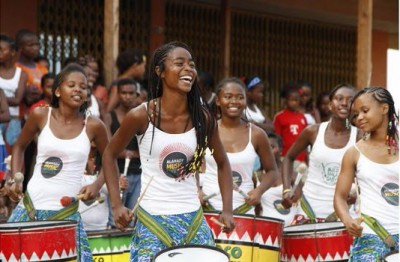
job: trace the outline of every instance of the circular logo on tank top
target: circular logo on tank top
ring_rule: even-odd
[[[332,186],[336,184],[339,172],[340,166],[338,163],[327,163],[326,165],[322,164],[323,174],[323,179],[326,184]]]
[[[173,178],[177,178],[180,174],[180,168],[181,168],[187,163],[187,159],[186,155],[180,152],[172,152],[174,153],[170,153],[167,157],[165,157],[163,161],[162,168],[165,174],[169,177]]]
[[[273,204],[278,213],[279,213],[283,215],[288,215],[290,213],[290,209],[285,209],[281,203],[283,201],[279,200],[275,200]]]
[[[390,204],[394,206],[398,206],[399,204],[399,185],[394,183],[387,183],[382,187],[381,192],[382,197]]]
[[[232,171],[232,178],[234,183],[239,187],[241,186],[243,181],[242,177],[240,173],[236,171]]]
[[[63,163],[61,159],[57,157],[48,157],[43,163],[41,167],[41,172],[43,177],[46,178],[50,178],[56,176],[61,170],[63,166]]]

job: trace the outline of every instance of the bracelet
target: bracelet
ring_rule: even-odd
[[[289,193],[293,190],[290,188],[283,190],[283,195],[287,193]]]

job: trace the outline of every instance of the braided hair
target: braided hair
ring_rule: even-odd
[[[352,108],[354,101],[359,97],[364,94],[370,94],[378,103],[382,104],[386,104],[390,107],[387,114],[388,118],[388,125],[386,139],[386,144],[388,148],[388,153],[391,154],[391,153],[395,154],[398,150],[398,137],[399,139],[397,127],[399,119],[398,115],[396,112],[393,98],[389,91],[382,87],[368,87],[359,91],[354,97],[351,104],[351,108]]]
[[[188,161],[185,165],[181,167],[179,179],[184,178],[199,171],[202,164],[206,149],[210,140],[214,129],[216,125],[216,121],[213,115],[209,110],[206,104],[202,102],[199,85],[197,79],[194,79],[191,90],[187,94],[187,99],[189,114],[196,132],[197,146],[192,159]],[[148,110],[150,110],[149,103],[153,104],[152,112],[149,112],[150,118],[153,123],[152,142],[153,144],[154,136],[154,127],[160,128],[161,116],[160,112],[161,108],[160,102],[156,101],[161,97],[163,93],[161,77],[161,73],[165,70],[165,60],[170,52],[178,47],[186,49],[190,53],[192,53],[191,49],[184,43],[175,41],[163,45],[157,49],[154,53],[150,63],[149,78],[149,85]],[[156,73],[156,67],[159,67],[159,74]],[[150,155],[151,153],[152,145],[150,148]]]

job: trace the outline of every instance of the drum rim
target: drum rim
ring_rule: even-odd
[[[127,228],[126,231],[121,231],[118,229],[112,229],[100,230],[96,230],[86,231],[87,236],[93,238],[101,237],[120,236],[129,236],[133,235],[134,229],[132,228]]]
[[[250,218],[254,218],[255,216],[256,215],[246,214],[233,214],[234,219],[235,217]],[[203,211],[203,215],[208,215],[206,214],[215,215],[220,215],[221,212],[219,211]]]
[[[154,256],[152,260],[153,261],[160,255],[169,251],[179,248],[204,248],[211,249],[217,251],[218,251],[223,254],[229,259],[230,259],[230,257],[228,253],[220,248],[219,248],[215,246],[200,245],[196,244],[187,244],[189,245],[185,245],[179,246],[180,245],[169,247],[167,248],[162,250],[156,254]]]
[[[342,222],[322,222],[324,223],[320,223],[304,224],[298,225],[288,226],[283,229],[284,234],[302,233],[317,232],[322,232],[334,230],[344,230],[345,228],[345,227],[342,223],[342,226],[329,227],[316,229],[317,228],[301,230],[293,231],[288,231],[288,229],[296,227],[299,227],[307,225],[327,224],[333,224],[340,223]]]
[[[0,223],[0,231],[7,231],[19,229],[23,229],[42,228],[46,226],[46,225],[54,227],[57,226],[65,226],[72,225],[76,226],[77,225],[77,221],[73,220],[53,220],[49,221],[45,220],[40,220],[36,221],[28,221],[12,222]],[[27,226],[23,226],[24,223],[32,223],[31,225]],[[7,227],[3,227],[4,225],[8,225]],[[16,224],[20,224],[19,226]]]
[[[257,220],[259,218],[265,220],[267,220],[277,222],[284,224],[285,222],[284,220],[277,218],[270,217],[264,216],[257,216],[253,217]]]

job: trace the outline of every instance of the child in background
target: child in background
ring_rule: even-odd
[[[289,149],[303,130],[307,126],[307,122],[304,115],[298,111],[300,104],[300,95],[298,87],[295,85],[289,84],[284,87],[281,93],[281,97],[285,99],[284,100],[285,108],[281,111],[276,114],[274,118],[274,127],[275,133],[281,137],[283,141],[282,157],[285,157]],[[301,162],[305,162],[307,157],[305,150],[297,156],[296,161],[294,167],[294,171]]]
[[[43,91],[43,97],[42,99],[35,103],[30,107],[30,111],[31,111],[35,108],[41,106],[47,106],[50,104],[52,96],[52,87],[54,82],[55,76],[54,74],[50,73],[43,75],[41,82],[41,87]]]
[[[321,122],[325,122],[328,121],[331,115],[331,113],[329,109],[329,103],[330,101],[328,92],[323,92],[318,95],[318,97],[316,103],[317,108],[319,112],[321,120]]]
[[[280,219],[284,221],[284,226],[289,226],[293,220],[295,213],[296,215],[297,206],[293,206],[290,208],[286,209],[281,205],[282,199],[282,194],[283,188],[282,179],[279,175],[278,177],[272,187],[271,187],[263,194],[261,199],[262,211],[262,215],[266,216]],[[274,155],[276,165],[278,169],[280,175],[282,167],[282,162],[280,157],[283,146],[282,140],[279,136],[274,133],[268,133],[268,136],[270,143],[273,155]]]
[[[321,122],[319,112],[316,107],[313,101],[312,92],[312,85],[309,83],[305,81],[300,81],[298,84],[301,99],[300,100],[299,112],[303,113],[304,114],[307,121],[308,126],[309,125]]]
[[[20,134],[21,124],[19,119],[20,113],[20,105],[24,96],[26,80],[28,75],[19,68],[15,66],[16,50],[16,46],[13,39],[5,35],[0,35],[0,88],[3,90],[6,97],[6,102],[9,107],[9,113],[12,121],[6,126],[5,136],[8,147],[7,151],[11,153],[11,147],[15,142]]]
[[[335,211],[345,226],[349,234],[356,237],[351,252],[349,261],[382,261],[385,255],[391,251],[399,249],[399,180],[398,117],[391,94],[383,87],[368,87],[358,92],[353,99],[351,105],[351,122],[364,132],[365,136],[353,146],[347,150],[343,157],[339,177],[337,182],[334,200]],[[357,218],[351,218],[346,201],[352,184],[355,179],[359,187],[360,199]]]

